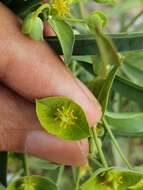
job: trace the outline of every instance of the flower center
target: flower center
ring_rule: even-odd
[[[69,14],[70,13],[70,9],[69,2],[66,0],[53,0],[52,4],[51,4],[53,9],[55,10],[58,16],[64,16]]]
[[[67,127],[75,124],[75,120],[77,120],[77,118],[74,114],[74,110],[70,108],[70,105],[68,109],[63,106],[60,108],[59,107],[56,109],[55,120],[60,120],[61,122],[61,126],[65,127],[63,128],[67,128]]]
[[[19,190],[37,190],[35,189],[35,185],[32,181],[31,183],[31,180],[27,179],[24,179],[24,181],[22,185],[21,185]]]

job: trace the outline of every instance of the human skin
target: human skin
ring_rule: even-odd
[[[44,42],[35,41],[22,34],[20,30],[20,21],[12,12],[1,3],[0,4],[0,151],[10,151],[26,153],[38,157],[57,163],[62,163],[68,165],[80,165],[85,162],[88,154],[88,143],[87,139],[74,142],[61,140],[53,136],[48,134],[41,128],[36,116],[34,102],[35,98],[42,98],[48,96],[66,96],[72,99],[79,104],[80,104],[85,112],[90,125],[91,126],[95,125],[101,118],[101,109],[99,104],[95,98],[91,93],[79,80],[75,78],[62,61],[46,43]],[[46,35],[50,31],[46,29]]]

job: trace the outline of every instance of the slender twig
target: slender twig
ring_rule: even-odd
[[[85,19],[86,14],[85,7],[83,3],[83,0],[80,0],[79,3],[80,12],[82,20],[84,17]]]
[[[69,22],[75,23],[79,23],[86,24],[84,20],[80,19],[72,18],[65,18],[63,19]]]
[[[104,118],[103,121],[105,128],[107,131],[113,143],[116,148],[116,149],[124,162],[129,169],[132,169],[131,165],[127,159],[126,158],[118,143],[111,130],[108,124]]]
[[[79,190],[80,178],[80,173],[79,171],[76,183],[75,190]]]
[[[41,12],[42,14],[42,11],[46,9],[50,9],[50,7],[48,3],[45,3],[41,5],[35,12],[34,16],[37,17]]]
[[[141,10],[128,24],[124,27],[122,28],[121,32],[125,32],[136,22],[139,17],[143,15],[143,10]]]
[[[7,185],[7,167],[8,153],[6,152],[0,152],[0,183],[5,186]]]
[[[61,183],[61,178],[63,174],[64,170],[64,165],[61,165],[59,169],[58,175],[57,178],[57,185],[59,188],[60,181]]]
[[[24,176],[29,176],[30,173],[28,163],[27,155],[23,154],[21,154],[22,158],[22,162],[24,171]]]
[[[104,167],[108,167],[108,165],[103,152],[100,144],[99,143],[96,131],[94,130],[96,130],[93,126],[91,129],[92,134],[91,134],[93,138],[94,142],[96,145],[98,152],[98,153],[100,157],[100,159]]]
[[[91,155],[89,155],[89,159],[96,165],[99,167],[103,167],[103,165],[96,159]]]

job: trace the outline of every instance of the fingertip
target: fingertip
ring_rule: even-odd
[[[79,98],[78,96],[77,95],[78,101],[82,107],[84,109],[87,116],[87,118],[89,122],[90,126],[93,126],[97,124],[100,120],[102,116],[102,110],[100,105],[96,98],[90,91],[80,80],[76,79],[78,86],[81,89],[79,89],[82,93],[83,94],[84,94],[83,98]]]
[[[42,131],[38,130],[40,131],[36,131],[30,132],[30,133],[27,137],[26,141],[25,142],[25,152],[31,155],[56,163],[61,163],[65,165],[71,165],[78,166],[83,164],[86,160],[88,153],[88,142],[87,140],[83,140],[79,142],[71,141],[67,141],[59,139],[53,136],[46,133],[47,132]]]

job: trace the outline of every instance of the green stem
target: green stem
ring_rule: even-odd
[[[79,172],[76,183],[75,190],[79,190],[80,178],[80,172]]]
[[[35,15],[33,16],[37,17],[40,13],[42,13],[43,10],[47,8],[49,9],[50,7],[48,3],[45,3],[39,7],[35,12]]]
[[[91,155],[89,155],[89,159],[96,165],[97,165],[97,166],[102,168],[103,166],[100,162]]]
[[[86,16],[85,12],[86,14],[83,2],[83,0],[80,0],[79,2],[79,6],[80,10],[81,18],[85,18],[85,14]]]
[[[69,22],[78,23],[86,24],[85,23],[85,21],[81,19],[71,18],[65,18],[63,19]]]
[[[0,152],[0,183],[5,186],[7,185],[7,168],[8,154],[7,152]]]
[[[103,121],[105,128],[107,131],[111,139],[119,154],[126,165],[129,169],[132,169],[131,165],[127,159],[126,158],[119,145],[111,130],[108,124],[104,118]]]
[[[92,136],[97,148],[101,161],[104,167],[107,168],[108,166],[108,165],[103,152],[101,147],[98,141],[98,139],[97,134],[95,130],[96,130],[95,127],[92,127],[91,130],[92,134],[90,135]]]
[[[64,165],[61,165],[59,169],[59,171],[57,179],[57,186],[59,187],[61,180],[64,170]]]
[[[22,161],[24,172],[24,176],[29,176],[30,173],[28,165],[27,155],[23,154],[21,155],[22,157]]]
[[[124,27],[121,31],[122,32],[126,32],[136,21],[141,15],[142,17],[143,11],[142,9],[131,21],[127,24],[128,25]]]

